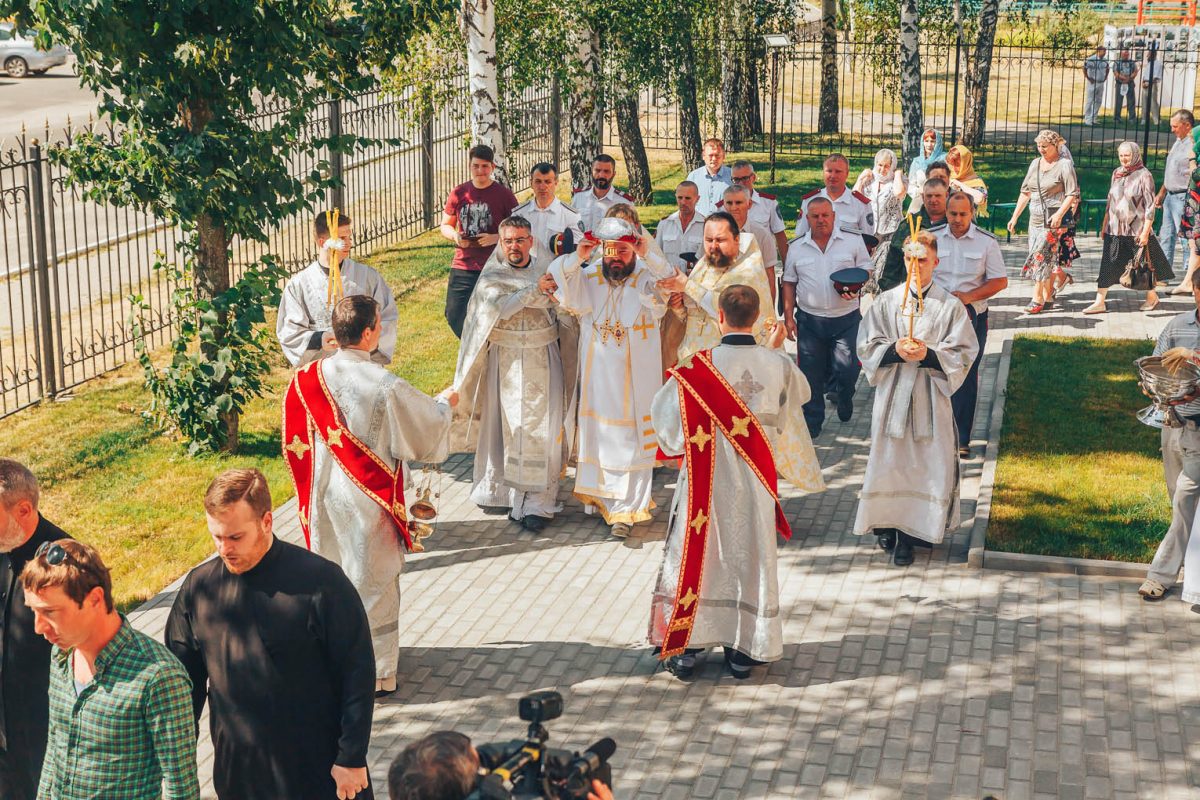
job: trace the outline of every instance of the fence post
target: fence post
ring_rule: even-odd
[[[551,160],[555,167],[556,171],[561,168],[562,122],[562,102],[559,79],[556,74],[552,79],[551,86]]]
[[[1155,91],[1154,81],[1150,81],[1142,103],[1143,109],[1143,135],[1142,150],[1144,154],[1149,153],[1149,138],[1151,122],[1150,101]],[[1156,39],[1150,41],[1150,48],[1148,56],[1148,62],[1147,77],[1153,77],[1160,42]],[[1161,80],[1159,86],[1159,96],[1161,99]],[[1132,85],[1130,91],[1135,91]]]
[[[421,158],[422,206],[425,228],[430,229],[434,227],[438,218],[435,213],[434,180],[434,152],[433,113],[431,105],[427,101],[422,111],[420,127],[421,149]]]
[[[954,79],[954,91],[952,109],[952,121],[951,146],[957,144],[958,113],[960,90],[960,66],[962,58],[962,28],[960,23],[956,28]],[[956,13],[959,6],[956,2]]]
[[[40,143],[34,138],[26,165],[30,194],[30,202],[34,234],[33,289],[37,302],[38,337],[40,345],[39,383],[42,400],[52,399],[57,393],[57,375],[55,352],[54,320],[51,310],[49,257],[46,231],[47,221],[44,184],[44,159]]]
[[[330,149],[330,165],[332,178],[336,181],[336,185],[330,190],[330,207],[344,212],[344,180],[343,153],[338,149]],[[328,104],[328,110],[329,132],[331,137],[338,137],[342,136],[341,102],[340,98],[331,98]]]

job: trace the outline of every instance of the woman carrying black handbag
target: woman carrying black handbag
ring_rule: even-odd
[[[1155,287],[1174,279],[1174,274],[1156,237],[1152,235],[1155,212],[1155,184],[1153,175],[1143,164],[1139,145],[1127,140],[1118,147],[1120,165],[1113,173],[1103,224],[1103,254],[1097,282],[1098,289],[1095,301],[1083,310],[1083,314],[1097,314],[1106,312],[1106,297],[1110,287],[1117,283],[1134,290],[1148,292],[1141,310],[1150,311],[1157,307],[1159,300]]]

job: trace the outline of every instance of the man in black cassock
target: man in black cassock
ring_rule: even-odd
[[[11,459],[0,459],[0,797],[4,800],[32,800],[36,796],[48,735],[48,699],[50,642],[34,631],[34,615],[25,602],[20,573],[42,544],[70,537],[38,512],[39,489],[35,477],[25,466]]]
[[[215,748],[214,785],[220,800],[297,800],[372,799],[366,760],[374,706],[375,664],[367,617],[358,593],[337,565],[304,549],[276,539],[272,532],[271,500],[265,477],[255,469],[236,469],[221,474],[210,485],[204,500],[208,526],[219,556],[192,570],[180,588],[166,625],[165,642],[191,675],[197,726],[206,700],[210,701],[210,727]]]

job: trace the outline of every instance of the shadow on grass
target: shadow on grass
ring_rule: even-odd
[[[1162,476],[1157,433],[1136,421],[1135,412],[1148,403],[1138,387],[1133,360],[1150,352],[1152,345],[1148,341],[1031,336],[1014,339],[988,543],[989,547],[1003,551],[1117,560],[1149,561],[1171,513]]]

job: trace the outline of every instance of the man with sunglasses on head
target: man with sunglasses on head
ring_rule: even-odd
[[[0,459],[0,798],[7,800],[31,800],[35,797],[45,751],[48,722],[47,698],[51,644],[34,630],[34,615],[25,602],[23,588],[19,578],[24,567],[44,543],[69,538],[66,533],[40,515],[38,508],[39,488],[35,477],[27,467],[13,459]]]
[[[191,684],[182,665],[164,646],[137,630],[114,608],[110,572],[95,549],[67,538],[43,543],[21,573],[26,602],[34,613],[36,631],[52,644],[49,675],[49,729],[45,760],[37,796],[46,800],[199,800],[195,731],[191,709]]]

